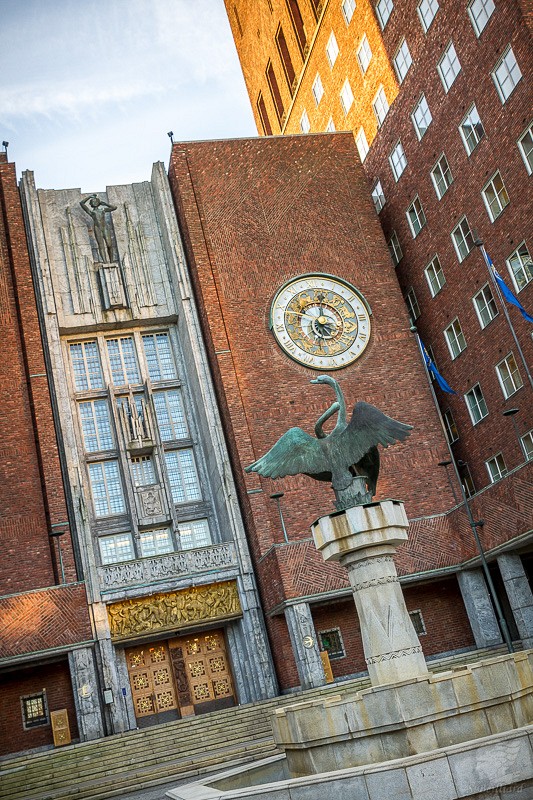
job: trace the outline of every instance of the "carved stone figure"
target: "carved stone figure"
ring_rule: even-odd
[[[94,232],[98,247],[100,258],[102,262],[110,263],[114,261],[112,224],[111,220],[106,217],[106,213],[110,213],[116,210],[116,206],[111,205],[106,202],[101,200],[95,193],[80,201],[80,205],[85,212],[90,215],[93,221]]]
[[[327,384],[335,390],[336,400],[318,420],[315,426],[316,439],[298,427],[290,428],[266,454],[245,469],[246,472],[256,472],[264,477],[278,478],[290,475],[304,474],[317,480],[331,482],[336,498],[336,508],[340,510],[370,502],[375,493],[379,470],[379,460],[378,443],[385,447],[398,441],[404,441],[412,430],[412,426],[396,421],[366,402],[358,401],[353,410],[351,420],[347,422],[345,400],[338,382],[327,374],[312,380],[311,384]],[[337,412],[337,424],[331,433],[326,434],[323,429],[324,422]]]

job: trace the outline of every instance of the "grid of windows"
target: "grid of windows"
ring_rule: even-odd
[[[520,138],[518,141],[518,145],[528,173],[529,174],[533,174],[533,122]]]
[[[421,313],[420,309],[414,288],[411,287],[405,295],[405,299],[412,324],[419,318]]]
[[[47,725],[49,721],[45,689],[42,692],[31,695],[20,697],[24,730],[40,726]]]
[[[128,533],[122,533],[109,536],[103,536],[98,539],[102,564],[111,564],[134,559],[135,555],[134,553],[131,535]]]
[[[93,463],[88,464],[89,475],[94,507],[96,517],[125,513],[125,508],[121,480],[117,460],[106,461]]]
[[[394,58],[394,63],[399,82],[402,83],[406,76],[412,64],[412,58],[406,41],[404,38]]]
[[[365,162],[364,161],[369,151],[369,148],[365,133],[363,128],[361,127],[358,132],[355,139],[361,162]]]
[[[398,264],[403,257],[403,254],[396,231],[393,231],[387,243],[388,248],[391,255],[392,260],[395,266]]]
[[[516,250],[511,254],[507,260],[507,264],[514,284],[518,292],[522,290],[533,278],[533,263],[529,252],[525,242],[522,242]]]
[[[425,95],[422,95],[414,109],[411,116],[416,133],[419,140],[422,139],[432,121],[432,117]]]
[[[487,24],[495,9],[495,5],[493,0],[472,0],[468,6],[468,13],[477,36],[479,37],[481,33]]]
[[[357,57],[360,68],[363,75],[365,74],[369,66],[372,56],[372,52],[366,34],[364,34],[358,49],[357,52]]]
[[[497,364],[496,369],[500,384],[505,398],[507,399],[522,387],[523,383],[514,355],[511,352],[507,357]]]
[[[391,14],[393,9],[393,0],[378,0],[376,7],[376,12],[381,28],[384,29]]]
[[[339,659],[345,657],[346,654],[340,630],[339,628],[335,628],[324,631],[320,631],[318,634],[320,650],[327,652],[330,660]]]
[[[460,353],[466,348],[466,341],[459,321],[457,318],[444,330],[445,336],[452,359],[457,358]]]
[[[342,10],[345,21],[348,26],[351,21],[356,7],[356,0],[343,0],[342,5]]]
[[[163,441],[170,441],[188,437],[189,435],[182,402],[181,393],[179,389],[172,389],[170,390],[155,392],[153,395],[153,399],[157,421],[162,442]]]
[[[505,103],[522,77],[521,71],[517,63],[511,46],[509,46],[493,71],[492,76],[501,101]]]
[[[491,221],[494,222],[504,209],[509,203],[509,198],[500,173],[498,171],[485,186],[482,191],[482,195]]]
[[[345,114],[349,112],[354,100],[354,96],[349,82],[348,77],[344,83],[341,90],[340,95],[341,104]]]
[[[494,483],[502,478],[507,472],[507,468],[502,454],[499,453],[485,462],[491,482]]]
[[[312,90],[315,101],[317,106],[318,106],[324,94],[324,91],[321,79],[318,72],[312,85]]]
[[[417,8],[419,16],[424,32],[428,31],[439,8],[439,4],[437,0],[421,0]]]
[[[430,290],[431,296],[435,297],[445,284],[445,277],[440,262],[439,257],[435,256],[425,269],[425,274]]]
[[[99,399],[92,401],[87,401],[79,403],[79,411],[85,451],[90,452],[112,449],[114,444],[111,429],[107,399]]]
[[[372,103],[374,111],[379,127],[383,124],[389,110],[389,104],[383,87],[381,85]]]
[[[467,154],[470,155],[485,135],[484,129],[475,105],[472,105],[467,114],[463,119],[459,127],[459,129]]]
[[[431,171],[431,176],[437,196],[439,200],[442,198],[453,181],[453,179],[450,168],[445,155],[443,153]]]
[[[305,134],[309,133],[310,129],[310,123],[308,115],[306,110],[304,109],[300,119],[300,127],[301,131]]]
[[[210,545],[212,541],[207,519],[200,519],[187,522],[183,522],[179,524],[179,532],[181,545],[183,549],[190,549],[204,547]]]
[[[168,333],[144,334],[142,338],[148,369],[150,379],[155,382],[165,380],[170,380],[177,377],[175,365],[172,353],[170,338]]]
[[[88,341],[70,345],[70,353],[76,391],[82,391],[103,388],[103,377],[100,362],[97,343],[96,341]]]
[[[521,441],[523,448],[524,454],[527,460],[533,460],[533,430],[527,433],[521,437]]]
[[[416,197],[406,211],[407,217],[413,237],[415,238],[426,224],[426,219],[420,199]]]
[[[131,458],[131,465],[133,481],[135,486],[145,486],[153,484],[156,482],[153,461],[151,456],[139,456]]]
[[[489,285],[487,283],[473,298],[473,302],[482,330],[497,316],[498,312],[496,304]]]
[[[453,84],[457,76],[461,70],[461,66],[454,47],[453,42],[450,42],[443,55],[439,61],[437,67],[438,71],[446,93],[447,93]]]
[[[140,548],[142,557],[154,556],[172,552],[174,548],[170,532],[168,529],[159,529],[140,532],[139,537]]]
[[[165,458],[173,502],[176,503],[183,503],[201,499],[200,487],[192,449],[182,449],[180,450],[165,452]]]
[[[329,37],[326,47],[326,52],[328,61],[331,68],[333,68],[339,53],[339,49],[335,35],[333,31],[332,31]]]
[[[480,385],[476,384],[470,391],[466,393],[465,397],[472,422],[475,425],[485,417],[488,415],[488,410],[486,404]]]
[[[452,444],[458,440],[459,438],[458,430],[451,409],[444,410],[443,418],[445,426],[446,433],[449,444]]]
[[[408,164],[401,141],[398,142],[392,151],[389,157],[389,161],[395,179],[397,182]]]
[[[126,336],[106,340],[113,384],[116,386],[121,386],[131,384],[136,384],[140,382],[140,378],[134,341],[132,336]]]
[[[459,262],[462,262],[470,252],[474,246],[474,240],[467,218],[463,217],[458,224],[453,230],[451,235],[458,258]]]
[[[378,180],[375,184],[372,190],[372,197],[377,213],[381,211],[385,204],[385,198],[382,187],[381,182]]]

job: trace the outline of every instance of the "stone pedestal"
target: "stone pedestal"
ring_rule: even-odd
[[[375,686],[413,679],[427,674],[427,668],[418,637],[408,614],[393,559],[397,545],[407,540],[408,522],[402,502],[393,500],[358,506],[320,518],[311,526],[315,544],[325,560],[339,561],[348,571],[359,619],[365,656],[371,682]]]

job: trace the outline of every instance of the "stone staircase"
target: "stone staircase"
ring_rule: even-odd
[[[296,702],[361,689],[369,685],[367,676],[311,690],[281,696],[272,700],[240,706],[197,717],[191,717],[165,724],[52,750],[7,758],[0,761],[0,799],[7,800],[102,800],[178,779],[193,778],[211,771],[217,771],[278,753],[272,735],[270,715],[274,708]],[[485,651],[474,651],[429,662],[430,671],[443,671],[485,657],[498,655],[501,648]]]

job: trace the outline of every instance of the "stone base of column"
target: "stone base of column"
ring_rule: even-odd
[[[393,499],[355,507],[320,518],[311,526],[315,543],[325,560],[339,561],[348,571],[360,624],[364,651],[372,686],[404,681],[427,674],[427,668],[421,646],[406,607],[393,559],[397,545],[407,540],[408,521],[402,503]]]

